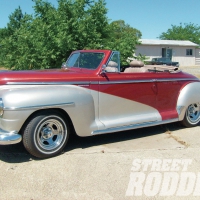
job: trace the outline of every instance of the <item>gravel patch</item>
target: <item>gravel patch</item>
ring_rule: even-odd
[[[183,71],[197,76],[200,77],[200,66],[180,66],[179,69]]]

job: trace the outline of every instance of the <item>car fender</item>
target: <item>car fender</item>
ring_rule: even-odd
[[[184,118],[185,113],[188,106],[193,103],[200,103],[200,82],[194,82],[187,84],[180,92],[179,97],[178,95],[177,107],[177,111],[179,115],[179,121],[182,121]]]
[[[19,131],[22,126],[26,120],[30,115],[36,111],[43,109],[56,108],[60,108],[67,112],[74,126],[76,133],[81,136],[85,136],[89,135],[92,131],[97,129],[97,125],[95,121],[95,116],[94,99],[89,90],[79,86],[71,85],[65,85],[61,86],[57,85],[52,86],[44,85],[38,85],[36,86],[20,86],[8,87],[4,89],[1,89],[0,94],[3,100],[4,108],[4,114],[1,120],[2,127],[6,130],[14,130]]]

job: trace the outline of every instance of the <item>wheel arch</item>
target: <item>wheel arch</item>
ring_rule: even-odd
[[[43,109],[37,110],[34,112],[30,114],[21,127],[19,132],[22,136],[23,134],[23,132],[25,128],[30,121],[33,117],[39,115],[41,113],[45,112],[45,111],[50,113],[52,112],[60,114],[64,117],[65,122],[68,123],[70,130],[70,134],[76,134],[73,123],[68,113],[64,110],[60,108],[50,108],[46,109]]]

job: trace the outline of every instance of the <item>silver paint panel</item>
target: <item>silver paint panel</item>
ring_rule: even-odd
[[[94,108],[95,118],[95,122],[97,125],[98,129],[106,128],[105,127],[105,126],[99,119],[99,92],[95,91],[96,90],[92,90],[90,91],[94,101]]]
[[[150,106],[131,100],[103,93],[99,93],[99,120],[104,124],[106,128],[109,128],[119,126],[126,126],[132,124],[138,124],[146,122],[162,121],[162,118],[159,112],[154,108]]]
[[[154,126],[162,124],[170,123],[175,122],[179,120],[180,119],[177,118],[168,120],[153,122],[149,122],[138,124],[134,124],[126,126],[116,127],[106,129],[98,130],[92,132],[91,135],[96,135],[110,133],[124,131],[130,130],[134,129],[147,127]]]
[[[14,85],[9,87],[5,86],[0,87],[0,96],[3,100],[4,104],[5,110],[3,116],[0,120],[0,128],[1,128],[7,131],[11,131],[14,130],[19,131],[23,124],[29,116],[33,113],[38,110],[52,108],[60,108],[64,110],[70,117],[74,125],[76,131],[78,135],[83,136],[90,135],[91,132],[98,129],[97,121],[95,115],[94,100],[90,90],[86,89],[82,87],[71,85],[66,86],[62,85],[53,86],[49,85],[25,86],[26,85],[18,86]]]
[[[177,103],[177,108],[179,113],[179,119],[181,122],[184,118],[185,112],[188,106],[193,103],[200,103],[200,82],[194,82],[186,85],[180,92]]]
[[[19,110],[17,111],[21,110],[25,110],[40,109],[52,108],[56,108],[59,107],[57,108],[69,106],[74,106],[75,104],[74,102],[70,102],[68,103],[55,104],[43,105],[30,106],[24,107],[6,107],[2,108],[6,111],[11,110],[16,110],[14,111]]]

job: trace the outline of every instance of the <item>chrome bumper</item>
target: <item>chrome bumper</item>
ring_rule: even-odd
[[[0,145],[7,145],[19,143],[22,139],[21,135],[19,135],[17,131],[10,131],[10,132],[0,129]]]

